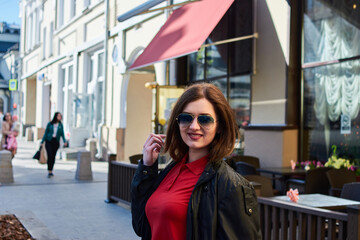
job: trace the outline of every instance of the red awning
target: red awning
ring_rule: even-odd
[[[230,7],[234,0],[202,0],[200,1],[187,4],[177,9],[171,14],[166,22],[144,51],[135,61],[131,66],[130,70],[140,68],[161,61],[163,61],[182,56],[198,51],[198,50]]]

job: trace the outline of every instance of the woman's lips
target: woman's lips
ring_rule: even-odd
[[[188,136],[193,140],[197,140],[201,138],[202,136],[202,134],[190,133],[188,133]]]

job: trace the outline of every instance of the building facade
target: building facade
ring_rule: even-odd
[[[157,32],[163,33],[163,26],[172,28],[168,21],[175,21],[167,10],[176,11],[178,4],[196,4],[184,1],[141,1],[129,9],[121,8],[117,15],[120,22],[116,24],[110,37],[117,45],[122,47],[119,53],[122,59],[112,72],[121,71],[122,75],[115,75],[128,87],[127,96],[121,95],[124,114],[119,115],[124,137],[123,151],[125,160],[130,155],[141,152],[142,146],[149,132],[160,132],[166,130],[166,121],[171,111],[171,106],[187,85],[199,81],[211,82],[221,89],[235,112],[239,127],[246,125],[244,150],[245,154],[259,156],[264,166],[276,166],[289,165],[291,159],[296,161],[298,152],[299,121],[298,114],[300,95],[288,96],[289,92],[300,92],[300,60],[294,58],[302,55],[294,50],[301,45],[301,38],[291,31],[291,24],[297,20],[295,12],[299,10],[298,6],[292,8],[287,1],[250,1],[234,1],[215,24],[198,52],[174,56],[167,61],[151,62],[140,68],[132,69],[133,62],[141,57],[141,52],[149,52],[151,56],[151,49],[159,47],[155,43],[158,39]],[[131,96],[135,95],[137,91],[141,97],[135,108],[130,108]],[[143,84],[153,89],[152,95],[145,95],[146,89]],[[146,125],[149,130],[144,129],[135,136],[136,130]],[[132,14],[140,9],[149,13],[136,15]],[[153,110],[146,112],[141,107],[148,108],[151,101]],[[297,38],[297,46],[290,42],[293,38]],[[157,19],[161,19],[157,25],[153,22]],[[171,43],[161,42],[165,44],[171,48]],[[217,4],[216,1],[207,1],[212,4]],[[208,8],[204,6],[203,12],[207,12]],[[134,91],[129,87],[134,85]],[[149,9],[142,9],[146,5]],[[158,26],[158,31],[153,27]]]
[[[173,104],[188,84],[198,81],[205,81],[214,83],[222,90],[236,113],[239,126],[251,124],[245,132],[245,153],[259,156],[267,165],[282,165],[291,159],[297,159],[298,129],[295,122],[288,117],[290,108],[298,99],[286,96],[297,86],[288,83],[295,81],[296,76],[289,73],[289,67],[292,63],[290,56],[290,15],[291,8],[286,1],[281,2],[260,0],[256,1],[235,1],[219,18],[203,41],[207,44],[194,53],[174,57],[165,61],[155,62],[134,70],[130,68],[163,26],[173,11],[186,1],[131,1],[111,0],[97,1],[25,0],[21,2],[22,8],[22,64],[21,87],[23,93],[22,122],[25,126],[35,126],[35,139],[39,139],[47,123],[56,110],[63,113],[65,129],[69,134],[72,147],[84,145],[86,139],[95,137],[98,141],[98,150],[105,159],[107,153],[117,154],[117,160],[127,160],[129,156],[140,153],[144,142],[150,132],[165,132],[167,120]],[[149,2],[153,11],[127,18],[119,22],[117,18]],[[257,147],[265,144],[270,151]],[[239,40],[234,40],[248,35],[252,37]],[[221,40],[226,40],[224,44],[219,44]],[[267,141],[276,137],[277,141]],[[276,10],[281,9],[281,15]]]
[[[12,92],[9,91],[9,79],[18,79],[19,63],[19,50],[20,30],[20,26],[13,24],[9,24],[5,22],[0,22],[0,112],[4,113],[9,112],[18,115],[17,106],[19,103],[20,96],[18,91],[16,90]],[[14,99],[14,102],[11,100]]]
[[[302,142],[304,159],[325,161],[334,151],[340,157],[357,161],[358,166],[360,163],[360,136],[359,132],[360,118],[359,112],[360,106],[360,93],[359,89],[360,79],[360,46],[359,42],[360,36],[360,2],[354,1],[305,0],[304,5],[304,36],[303,41],[304,45],[303,54],[303,92]]]
[[[63,121],[67,137],[71,139],[71,145],[75,147],[84,145],[87,138],[98,137],[102,113],[104,91],[102,87],[104,80],[104,64],[105,18],[104,1],[95,0],[83,1],[71,1],[57,0],[39,1],[21,1],[22,37],[21,52],[23,53],[22,62],[21,88],[24,96],[24,103],[22,107],[23,114],[22,123],[29,127],[33,126],[35,139],[41,138],[45,127],[55,112],[61,112],[63,116]]]
[[[97,138],[99,157],[106,158],[108,153],[116,154],[118,160],[128,160],[129,156],[141,153],[143,143],[150,132],[166,132],[166,123],[172,106],[187,85],[200,81],[212,82],[221,89],[235,112],[239,127],[245,128],[242,145],[244,154],[259,156],[263,166],[289,166],[291,160],[325,160],[330,153],[332,144],[349,146],[356,134],[358,113],[359,91],[346,95],[344,91],[357,79],[341,85],[334,79],[345,78],[358,79],[358,45],[356,41],[359,29],[359,6],[344,4],[338,7],[326,0],[283,1],[267,0],[233,1],[216,22],[196,51],[148,62],[139,67],[132,68],[142,58],[159,42],[159,36],[174,21],[179,21],[172,13],[178,10],[181,5],[199,4],[185,1],[177,1],[71,0],[25,0],[21,2],[22,30],[22,43],[20,48],[22,57],[21,89],[23,93],[22,122],[25,126],[36,126],[35,136],[39,138],[46,124],[57,110],[64,114],[64,124],[72,146],[83,146],[86,139]],[[336,133],[342,118],[352,119],[351,127]],[[194,21],[206,16],[198,15],[189,21]],[[332,35],[333,27],[340,34]],[[346,62],[346,66],[338,63],[339,59]],[[175,32],[182,40],[181,31]],[[202,12],[207,12],[206,5]],[[145,13],[135,14],[140,10]]]

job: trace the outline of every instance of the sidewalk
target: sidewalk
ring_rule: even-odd
[[[12,162],[14,175],[14,183],[0,185],[0,214],[11,213],[38,222],[37,227],[29,227],[30,233],[39,236],[39,232],[49,236],[42,236],[42,239],[82,240],[139,239],[133,231],[131,224],[131,214],[128,206],[116,204],[106,204],[105,201],[107,193],[107,180],[108,162],[92,162],[93,181],[81,181],[75,180],[76,165],[77,161],[67,161],[56,159],[53,178],[47,178],[47,165],[40,165],[37,161],[31,158],[37,149],[37,144],[32,142],[28,142],[18,139],[18,152]]]

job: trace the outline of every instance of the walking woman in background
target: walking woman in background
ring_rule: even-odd
[[[7,139],[10,134],[11,134],[12,124],[12,118],[10,113],[6,113],[3,118],[2,127],[2,134],[1,145],[1,149],[7,149]]]
[[[135,232],[144,239],[169,239],[176,240],[205,239],[209,240],[228,239],[244,239],[248,240],[261,239],[260,223],[257,199],[253,187],[240,175],[231,168],[223,159],[232,153],[238,132],[234,114],[222,92],[212,84],[202,83],[190,86],[178,100],[170,116],[165,144],[164,141],[165,135],[150,134],[143,147],[143,159],[140,161],[132,183],[131,192],[131,199],[132,221]],[[159,173],[157,159],[162,148],[171,155],[172,160],[163,171]]]
[[[53,172],[53,166],[54,168],[56,154],[60,144],[60,138],[62,137],[64,142],[64,146],[68,146],[65,138],[63,126],[61,121],[62,117],[61,113],[57,112],[56,112],[51,122],[48,123],[43,137],[41,143],[42,145],[45,141],[45,148],[47,152],[48,160],[47,158],[48,170],[48,178],[50,178],[54,176]]]

